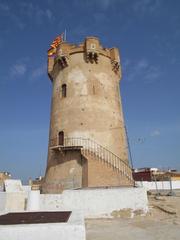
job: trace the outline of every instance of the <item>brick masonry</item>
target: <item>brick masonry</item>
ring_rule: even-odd
[[[59,133],[63,132],[65,138],[76,138],[91,139],[118,156],[122,160],[128,164],[128,155],[126,138],[120,92],[119,81],[121,78],[121,74],[119,53],[117,48],[108,49],[101,46],[98,38],[92,37],[88,37],[82,44],[77,45],[66,43],[62,43],[58,50],[55,58],[48,58],[48,73],[52,83],[51,121],[50,126],[48,155],[48,159],[43,192],[48,193],[51,185],[54,192],[58,192],[62,188],[69,189],[83,187],[118,186],[126,185],[130,184],[126,177],[116,170],[101,161],[83,155],[80,150],[67,150],[64,156],[61,151],[54,150],[53,147],[59,145]],[[64,94],[63,86],[67,88]]]

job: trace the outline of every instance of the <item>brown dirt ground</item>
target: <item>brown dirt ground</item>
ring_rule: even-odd
[[[121,239],[126,240],[145,240],[180,240],[180,190],[175,192],[176,196],[166,196],[167,192],[161,192],[161,196],[156,196],[156,192],[148,196],[149,200],[149,213],[145,216],[141,216],[140,217],[138,213],[134,218],[130,218],[122,214],[118,218],[117,216],[112,219],[86,219],[86,228],[87,240],[117,240]]]

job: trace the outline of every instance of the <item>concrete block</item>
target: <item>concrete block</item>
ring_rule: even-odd
[[[5,191],[8,192],[22,192],[23,190],[22,184],[21,181],[22,180],[8,179],[4,181],[5,185]]]
[[[4,212],[13,211],[24,211],[26,207],[26,202],[27,198],[26,197],[26,193],[22,192],[0,192],[0,214]]]
[[[38,211],[40,207],[39,208],[40,195],[40,191],[38,190],[34,190],[30,191],[28,195],[27,206],[27,210],[30,211],[36,211],[36,210]]]
[[[16,192],[12,193],[14,192],[10,193],[6,193],[6,201],[5,210],[8,211],[24,211],[26,207],[26,194],[24,192],[20,192],[14,193]]]

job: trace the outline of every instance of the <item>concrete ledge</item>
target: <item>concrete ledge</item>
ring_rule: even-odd
[[[83,212],[85,218],[93,218],[110,217],[114,217],[114,211],[118,211],[128,209],[133,213],[139,211],[143,213],[147,213],[148,209],[148,204],[147,193],[145,188],[129,188],[123,187],[125,188],[93,189],[70,190],[66,190],[61,194],[41,194],[39,203],[40,203],[40,211],[53,210],[69,211],[80,210]]]
[[[47,240],[51,239],[56,240],[62,239],[60,240],[85,240],[85,227],[83,217],[81,212],[76,212],[76,211],[71,214],[71,216],[67,223],[52,223],[36,224],[32,224],[10,225],[0,225],[0,239],[3,240],[13,239],[14,240]]]

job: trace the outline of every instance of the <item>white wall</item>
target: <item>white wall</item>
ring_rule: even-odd
[[[23,190],[21,180],[17,179],[7,179],[5,180],[4,181],[5,187],[5,191],[8,192],[22,192]]]
[[[27,195],[25,192],[13,192],[9,193],[5,192],[0,192],[0,214],[4,212],[13,211],[24,211],[26,209]]]
[[[84,214],[85,218],[97,217],[110,217],[112,212],[121,210],[126,209],[132,209],[132,211],[138,210],[142,210],[143,212],[147,212],[148,208],[147,192],[146,192],[145,188],[114,188],[110,189],[100,189],[66,190],[61,194],[40,194],[40,210],[46,211],[49,210],[72,210],[70,211],[78,210],[82,210]]]
[[[31,190],[31,186],[29,185],[22,185],[22,187],[23,191],[27,193],[28,194]]]
[[[0,212],[6,211],[5,210],[6,202],[6,193],[4,192],[0,192]]]
[[[158,190],[170,190],[170,182],[168,181],[159,181],[155,182],[141,181],[136,181],[137,186],[144,187],[148,190],[156,190],[156,183],[157,185]],[[172,188],[175,189],[180,189],[180,181],[172,181]]]
[[[141,210],[146,213],[148,209],[148,205],[147,194],[146,189],[141,187],[137,188],[125,188],[92,189],[70,190],[66,190],[61,194],[40,194],[39,191],[30,191],[27,197],[27,192],[7,193],[0,193],[0,212],[9,211],[25,211],[23,210],[32,211],[51,211],[49,210],[57,211],[61,211],[65,210],[72,211],[82,211],[86,218],[95,217],[111,217],[112,212],[131,208],[132,212],[136,210]]]

